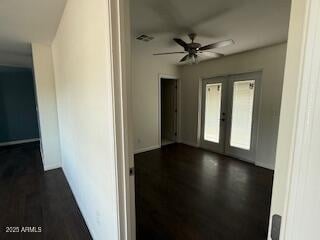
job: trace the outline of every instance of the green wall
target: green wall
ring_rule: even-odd
[[[0,144],[2,143],[21,140],[39,138],[39,132],[36,108],[34,85],[32,70],[28,69],[9,67],[0,67]]]

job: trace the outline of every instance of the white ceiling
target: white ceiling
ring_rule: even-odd
[[[53,39],[65,5],[66,0],[0,0],[0,52],[19,54],[26,55],[31,54],[30,42],[50,43]]]
[[[152,35],[156,38],[149,42],[136,44],[145,44],[148,49],[152,48],[154,53],[181,50],[183,50],[173,42],[172,37],[180,37],[189,43],[187,33],[194,32],[200,36],[195,40],[203,45],[215,42],[220,40],[233,39],[236,44],[216,51],[227,55],[284,42],[287,40],[291,0],[185,0],[132,0],[132,10],[131,10],[133,29],[135,36],[142,34]],[[155,56],[166,59],[174,64],[184,55],[172,55],[170,56]]]

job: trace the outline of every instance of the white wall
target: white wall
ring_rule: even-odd
[[[48,170],[61,167],[61,156],[60,149],[59,130],[57,113],[56,98],[54,76],[51,47],[47,45],[37,44],[32,44],[33,59],[34,65],[34,71],[36,86],[36,91],[38,106],[38,111],[40,126],[42,153],[43,162],[45,170]]]
[[[90,231],[94,239],[118,239],[118,232],[117,209],[115,143],[113,104],[112,93],[111,57],[108,8],[107,1],[103,0],[68,0],[55,38],[52,45],[55,73],[57,100],[61,142],[62,167]]]
[[[33,66],[32,57],[31,53],[30,55],[24,55],[13,53],[4,52],[0,52],[0,65],[7,66],[12,66],[23,67],[32,68]]]
[[[185,65],[180,67],[180,71],[182,87],[182,128],[181,135],[182,141],[188,144],[197,145],[198,121],[198,112],[199,82],[200,78],[206,78],[221,75],[241,73],[263,70],[262,81],[262,88],[260,102],[260,108],[258,128],[258,140],[256,158],[256,164],[267,168],[274,169],[280,107],[286,50],[286,43],[278,45],[229,56],[219,59],[203,62],[197,65]]]
[[[155,50],[154,45],[134,39],[132,44],[133,72],[134,77],[132,85],[133,89],[132,96],[133,94],[133,109],[134,131],[134,148],[135,152],[138,152],[155,148],[160,147],[159,136],[159,110],[160,106],[159,97],[159,74],[178,76],[178,69],[176,65],[167,63],[164,57],[158,56],[153,56],[152,54]]]

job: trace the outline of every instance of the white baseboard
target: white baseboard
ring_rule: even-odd
[[[144,148],[134,150],[134,154],[136,154],[149,151],[161,148],[161,146],[159,145],[154,145],[156,146],[152,146]]]
[[[181,141],[181,143],[186,145],[194,147],[199,148],[199,145],[196,143],[191,142],[187,141]]]
[[[13,141],[0,143],[0,146],[4,146],[15,145],[19,144],[28,143],[39,141],[40,141],[40,138],[36,138],[32,139],[28,139]]]
[[[62,167],[61,163],[53,163],[55,164],[45,165],[44,167],[44,171],[47,171],[55,169],[60,168]]]
[[[256,162],[254,164],[259,167],[260,167],[274,171],[274,166],[269,165],[267,164]]]

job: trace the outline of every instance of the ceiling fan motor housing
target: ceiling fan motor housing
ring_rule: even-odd
[[[194,43],[189,43],[188,45],[188,49],[185,50],[188,51],[196,51],[194,52],[198,51],[201,46],[201,44],[197,43],[192,42]]]

